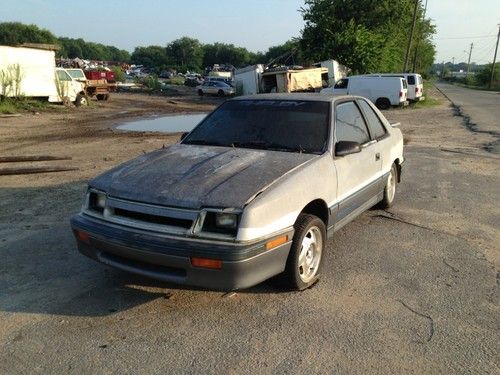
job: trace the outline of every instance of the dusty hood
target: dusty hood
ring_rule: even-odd
[[[121,198],[156,204],[197,209],[203,207],[242,207],[248,199],[271,184],[286,173],[317,156],[317,155],[247,149],[177,144],[139,157],[123,164],[99,176],[90,182],[90,186],[106,191],[109,195]]]

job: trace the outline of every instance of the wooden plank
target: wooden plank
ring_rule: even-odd
[[[21,175],[28,174],[49,173],[57,172],[70,171],[79,170],[79,168],[71,167],[28,167],[24,168],[0,168],[0,176],[7,175]]]
[[[63,160],[72,160],[72,157],[66,156],[61,156],[41,155],[24,155],[20,156],[0,156],[0,163],[19,162],[29,162],[42,161]]]

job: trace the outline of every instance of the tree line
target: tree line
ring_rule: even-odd
[[[310,65],[315,62],[332,58],[349,67],[353,73],[388,72],[401,71],[403,68],[408,40],[413,19],[415,0],[306,0],[301,11],[305,24],[300,36],[270,48],[265,52],[250,52],[246,48],[224,43],[202,44],[199,40],[185,36],[162,46],[155,45],[136,47],[132,53],[114,47],[73,38],[57,37],[48,30],[16,22],[0,23],[0,45],[18,45],[25,42],[58,44],[60,48],[56,55],[63,57],[122,62],[140,64],[158,71],[168,69],[199,71],[216,63],[233,65],[237,68],[257,63],[268,63],[280,57],[278,61],[290,65]],[[431,39],[436,27],[427,19],[423,19],[424,8],[418,1],[417,18],[410,56],[410,68],[414,65],[417,72],[426,72],[431,68],[434,60],[435,48]]]

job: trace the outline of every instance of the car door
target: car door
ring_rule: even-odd
[[[358,105],[354,99],[336,104],[334,111],[335,124],[334,139],[334,145],[341,141],[358,142],[361,146],[361,152],[339,157],[335,156],[335,162],[337,177],[337,203],[336,226],[341,226],[347,222],[353,217],[377,203],[379,193],[381,174],[381,155],[376,149],[377,140],[372,140],[367,125]]]
[[[357,103],[363,114],[371,136],[371,140],[375,141],[371,147],[372,147],[375,153],[380,155],[381,169],[381,174],[382,178],[380,182],[379,190],[383,192],[384,182],[387,177],[393,162],[391,159],[391,141],[390,136],[382,121],[376,111],[370,103],[363,99],[357,99]]]

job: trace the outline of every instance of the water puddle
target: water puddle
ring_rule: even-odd
[[[136,121],[128,122],[118,126],[116,129],[130,131],[147,131],[171,133],[184,132],[189,132],[202,120],[206,117],[206,113],[190,114],[174,115],[143,119]]]

